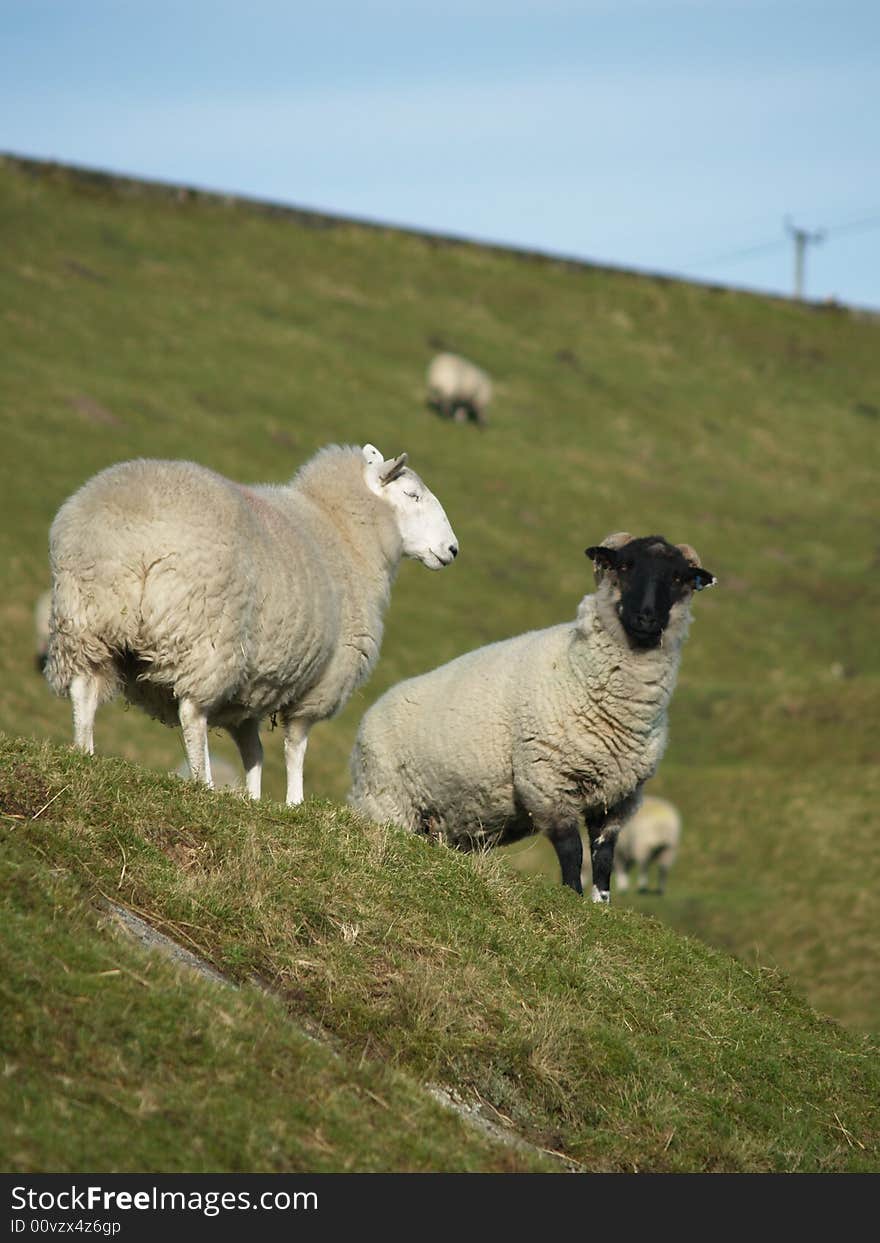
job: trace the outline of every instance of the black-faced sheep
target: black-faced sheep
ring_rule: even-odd
[[[191,462],[136,460],[110,467],[92,478],[60,508],[50,531],[50,556],[53,580],[52,630],[45,676],[55,691],[72,698],[75,744],[91,754],[96,707],[119,692],[158,720],[181,727],[192,777],[211,784],[207,742],[209,726],[221,725],[233,736],[243,760],[248,793],[259,798],[262,762],[259,721],[277,712],[284,724],[288,804],[303,799],[302,773],[308,734],[313,724],[338,712],[376,664],[390,590],[402,556],[415,557],[432,570],[451,564],[459,544],[440,503],[407,465],[406,454],[387,462],[375,447],[325,447],[303,466],[288,486],[244,486]]]
[[[638,804],[643,783],[654,774],[666,744],[668,708],[689,623],[692,594],[716,581],[689,546],[669,544],[661,535],[638,538],[620,532],[586,551],[594,566],[598,590],[581,601],[575,621],[526,634],[465,654],[436,670],[393,686],[364,716],[352,755],[351,805],[378,822],[391,821],[467,850],[502,844],[541,830],[555,846],[564,884],[582,893],[580,822],[585,817],[591,844],[594,901],[608,902],[616,834]]]

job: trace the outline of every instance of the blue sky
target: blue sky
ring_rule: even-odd
[[[828,233],[807,255],[807,296],[880,308],[880,2],[861,0],[443,0],[302,3],[294,0],[0,0],[0,149],[636,268],[784,293],[792,289],[793,253],[783,220]]]

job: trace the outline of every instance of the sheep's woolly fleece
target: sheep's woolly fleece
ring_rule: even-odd
[[[381,642],[384,610],[401,552],[401,540],[391,507],[363,484],[364,460],[360,448],[329,446],[308,461],[288,486],[243,486],[192,462],[137,460],[113,466],[95,476],[61,507],[50,532],[50,551],[54,586],[53,627],[46,676],[57,693],[65,693],[78,672],[99,675],[103,700],[119,690],[150,714],[174,726],[178,721],[176,700],[190,697],[205,708],[211,724],[232,724],[294,705],[298,713],[320,720],[338,711],[375,665]]]
[[[642,651],[630,649],[618,618],[613,576],[599,573],[597,592],[582,599],[575,621],[532,632],[470,652],[425,675],[402,682],[385,694],[364,717],[353,752],[351,804],[374,820],[395,822],[467,849],[494,845],[565,822],[578,823],[585,813],[605,814],[627,801],[655,771],[667,741],[667,707],[674,688],[690,617],[690,597],[674,607],[660,647]]]

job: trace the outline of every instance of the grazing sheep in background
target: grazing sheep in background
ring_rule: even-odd
[[[668,873],[675,860],[681,836],[681,817],[675,806],[667,800],[656,796],[645,796],[640,807],[620,831],[617,839],[614,857],[614,875],[616,889],[622,893],[629,889],[629,869],[635,865],[639,892],[649,892],[649,866],[656,863],[657,875],[657,894],[663,894]]]
[[[315,722],[336,714],[377,663],[389,593],[402,556],[415,557],[432,570],[451,564],[459,548],[441,504],[407,465],[406,453],[388,462],[375,447],[327,446],[306,463],[288,485],[243,486],[192,462],[137,460],[115,465],[94,476],[60,508],[49,534],[53,583],[53,619],[46,675],[54,691],[72,698],[75,744],[91,754],[96,707],[118,692],[164,724],[180,724],[193,778],[211,784],[207,739],[209,726],[223,726],[236,742],[244,765],[248,793],[259,798],[262,766],[260,719],[278,712],[284,725],[288,804],[303,800],[302,773],[308,733]]]
[[[43,672],[46,666],[50,632],[51,606],[52,593],[50,589],[41,594],[36,603],[34,611],[35,651],[35,664],[38,671]]]
[[[492,384],[488,375],[473,363],[455,354],[441,353],[432,360],[427,371],[428,404],[439,412],[442,417],[463,421],[472,420],[481,425],[486,423],[486,412],[492,397]]]
[[[232,764],[222,758],[211,755],[209,756],[213,789],[224,789],[237,790],[241,788],[241,781],[238,773]],[[173,774],[187,781],[192,780],[192,774],[188,763],[185,759],[175,770]]]
[[[689,623],[692,594],[716,581],[688,545],[673,546],[660,536],[637,538],[620,532],[586,551],[594,564],[598,590],[581,601],[575,621],[529,633],[465,654],[436,670],[393,686],[364,716],[353,750],[351,804],[374,821],[391,821],[467,850],[500,845],[537,831],[546,833],[558,853],[563,883],[582,893],[580,817],[586,820],[591,846],[594,901],[608,902],[616,833],[638,804],[643,783],[654,774],[666,744],[668,708]]]

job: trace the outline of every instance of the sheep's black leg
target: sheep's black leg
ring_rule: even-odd
[[[578,894],[582,894],[581,871],[583,860],[583,848],[581,836],[577,824],[555,828],[548,833],[557,855],[561,867],[562,883],[574,889]]]
[[[616,834],[600,832],[594,837],[592,830],[590,834],[593,881],[592,900],[598,902],[607,903],[610,898],[610,885],[613,862]]]
[[[590,842],[592,871],[592,901],[607,904],[610,899],[610,885],[617,837],[623,824],[635,813],[641,801],[641,784],[632,793],[611,807],[591,808],[586,810],[585,817]]]

